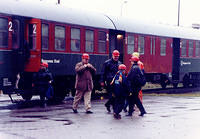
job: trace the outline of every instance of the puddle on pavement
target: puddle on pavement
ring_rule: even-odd
[[[11,120],[13,121],[4,122],[7,123],[24,123],[27,122],[25,123],[30,122],[37,122],[34,120]]]
[[[187,107],[173,107],[173,109],[187,109]]]
[[[38,130],[38,128],[33,128],[31,129],[27,129],[30,130]]]
[[[27,115],[25,116],[16,116],[14,117],[25,118],[43,118],[47,116],[35,115]]]
[[[193,111],[194,110],[195,111],[199,111],[200,109],[189,109]]]
[[[66,122],[62,125],[69,125],[73,124],[73,122],[69,120],[68,121],[64,121]]]
[[[159,116],[165,118],[166,118],[171,116],[168,115],[162,115],[164,116]]]
[[[51,118],[51,120],[55,121],[59,121],[64,122],[63,125],[71,125],[73,122],[69,120],[61,118]]]

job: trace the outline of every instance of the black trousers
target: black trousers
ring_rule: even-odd
[[[48,87],[49,86],[44,85],[46,86],[39,86],[37,89],[39,93],[40,97],[40,101],[41,105],[45,104],[46,102],[46,94]]]
[[[107,92],[109,96],[109,98],[107,102],[105,104],[106,107],[110,107],[112,105],[114,108],[114,97],[112,96],[113,90],[113,89],[109,84],[111,83],[109,83],[106,88]]]
[[[123,96],[118,96],[114,98],[114,106],[113,104],[114,108],[113,106],[114,112],[114,113],[118,114],[123,110],[125,102],[125,97]]]
[[[129,105],[129,114],[132,114],[133,113],[135,104],[136,104],[136,105],[139,109],[142,114],[143,112],[144,114],[145,110],[142,103],[141,102],[138,95],[139,95],[139,91],[138,93],[134,93],[131,97],[130,95],[128,99]]]

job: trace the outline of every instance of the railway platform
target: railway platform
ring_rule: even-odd
[[[53,138],[62,139],[68,138],[75,139],[121,139],[131,139],[135,138],[140,139],[167,139],[171,138],[182,139],[199,139],[200,135],[199,131],[200,123],[199,119],[200,111],[200,97],[190,94],[200,94],[200,90],[199,92],[184,93],[184,95],[179,94],[175,95],[169,94],[149,94],[144,94],[143,101],[144,106],[147,112],[143,117],[139,116],[139,112],[137,108],[132,117],[127,117],[125,112],[121,112],[122,119],[118,120],[114,119],[112,112],[108,114],[104,106],[107,99],[92,100],[92,108],[93,114],[86,114],[85,112],[83,103],[79,104],[78,114],[74,114],[71,108],[72,104],[72,100],[66,98],[61,104],[53,105],[49,105],[45,108],[40,108],[38,98],[36,95],[31,102],[18,101],[20,103],[11,103],[8,96],[4,95],[0,95],[0,115],[1,119],[0,124],[0,139],[29,139],[27,138],[35,139],[55,139]],[[16,94],[15,99],[21,99]]]

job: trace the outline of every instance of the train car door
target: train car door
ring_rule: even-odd
[[[25,71],[28,72],[36,72],[38,71],[40,67],[41,57],[41,21],[38,19],[29,19],[25,21],[25,38],[27,42],[28,46],[30,49],[30,57],[28,62],[26,63],[25,67]],[[25,46],[26,48],[26,45]]]
[[[27,54],[25,54],[23,49],[24,47],[23,48],[24,43],[23,45],[24,39],[24,17],[18,16],[12,16],[12,22],[10,22],[10,27],[11,25],[10,31],[12,31],[12,63],[13,73],[15,74],[21,72],[25,71],[24,70],[25,58],[23,57]]]
[[[179,79],[180,65],[180,39],[178,38],[173,38],[173,50],[172,65],[173,63],[172,68],[172,80],[177,83],[178,83]]]
[[[109,50],[109,55],[111,58],[113,50],[118,50],[120,52],[120,56],[119,59],[122,63],[124,60],[123,58],[124,54],[124,43],[125,33],[124,31],[114,30],[109,30],[109,41],[110,39],[109,43],[109,47],[110,45]]]

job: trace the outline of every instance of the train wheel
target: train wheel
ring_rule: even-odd
[[[27,101],[31,100],[32,96],[32,94],[23,94],[21,95],[24,100]]]

